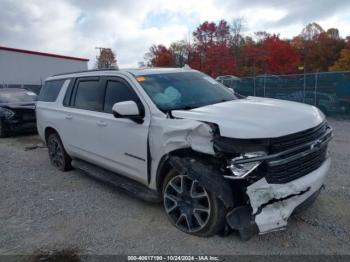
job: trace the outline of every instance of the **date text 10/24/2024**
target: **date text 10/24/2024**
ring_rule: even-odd
[[[168,255],[164,256],[160,255],[151,256],[153,255],[148,255],[142,256],[128,256],[127,259],[129,261],[219,261],[219,258],[216,256],[200,255],[194,256],[190,255],[184,256]]]

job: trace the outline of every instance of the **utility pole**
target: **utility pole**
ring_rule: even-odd
[[[101,58],[99,59],[101,59],[102,50],[106,49],[108,48],[102,47],[95,47],[95,49],[99,50],[99,56],[98,57],[96,57],[98,61],[99,62],[101,62],[101,60],[100,60],[98,60],[99,57]],[[102,68],[105,68],[105,62],[103,59],[103,63]]]

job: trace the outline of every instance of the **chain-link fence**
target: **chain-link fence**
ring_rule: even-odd
[[[239,79],[235,78],[229,79],[222,81],[226,86],[234,88],[237,93],[246,96],[257,96],[288,100],[305,103],[316,106],[322,110],[326,114],[331,115],[350,115],[350,72],[323,72],[321,73],[313,73],[289,75],[259,75],[255,77],[247,77]]]
[[[27,82],[26,84],[14,82],[0,82],[0,88],[23,88],[32,91],[37,94],[39,94],[42,86],[41,82],[39,85],[37,82]]]

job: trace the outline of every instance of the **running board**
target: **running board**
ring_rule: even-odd
[[[149,202],[156,203],[160,203],[162,200],[161,196],[155,191],[148,188],[140,183],[122,176],[118,174],[99,167],[93,164],[91,164],[85,161],[75,159],[71,162],[73,167],[82,171],[91,177],[105,184],[107,184],[122,190],[128,194],[136,197],[142,200]]]

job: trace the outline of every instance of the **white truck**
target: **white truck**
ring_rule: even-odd
[[[237,230],[243,239],[248,239],[255,234],[284,229],[291,214],[311,204],[321,189],[330,166],[330,159],[327,152],[327,146],[332,136],[332,129],[327,123],[323,114],[316,107],[294,102],[254,97],[239,97],[209,76],[192,69],[165,69],[96,70],[58,75],[47,79],[39,97],[36,110],[38,132],[47,145],[52,164],[60,170],[67,171],[74,167],[143,199],[163,203],[167,216],[173,225],[184,232],[199,236],[209,236],[231,229]]]

